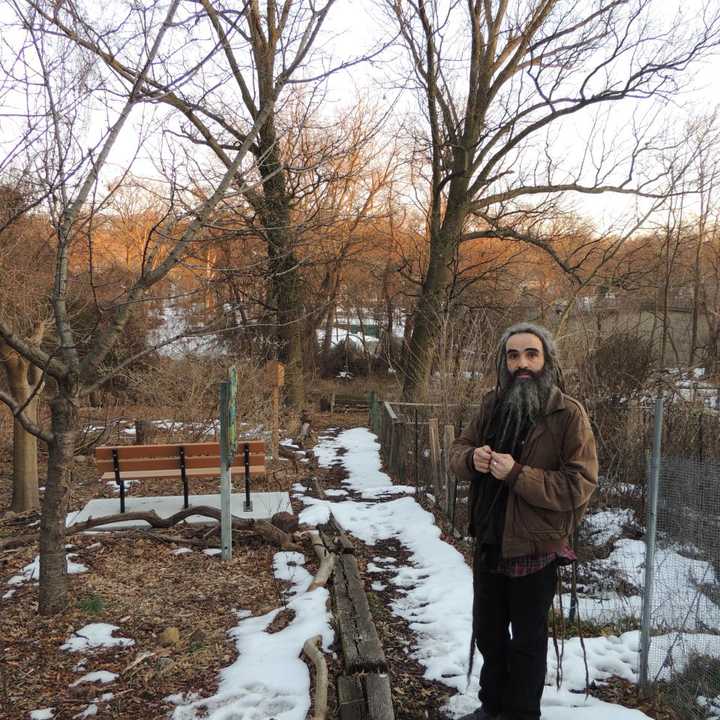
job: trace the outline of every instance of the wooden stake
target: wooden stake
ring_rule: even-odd
[[[271,451],[273,460],[277,460],[279,457],[279,419],[280,397],[280,387],[276,384],[272,390],[272,428]]]

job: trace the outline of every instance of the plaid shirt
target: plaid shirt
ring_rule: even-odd
[[[555,560],[561,565],[565,565],[569,564],[577,559],[575,554],[571,548],[566,546],[557,552],[545,553],[537,555],[531,555],[509,558],[501,558],[495,572],[514,578],[523,577],[538,572]]]

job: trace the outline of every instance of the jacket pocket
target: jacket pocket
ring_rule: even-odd
[[[567,535],[570,530],[571,520],[570,513],[565,511],[554,511],[528,507],[526,509],[526,530],[530,536],[547,539],[558,539]]]

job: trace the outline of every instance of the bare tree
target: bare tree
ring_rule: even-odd
[[[193,64],[188,68],[172,54],[165,58],[163,78],[146,75],[138,85],[141,96],[169,107],[168,132],[191,142],[194,146],[209,149],[226,170],[232,165],[232,153],[247,141],[249,129],[256,125],[263,109],[272,106],[273,110],[265,114],[249,146],[254,162],[246,162],[235,172],[234,188],[242,194],[258,221],[254,225],[265,241],[270,273],[268,303],[274,312],[277,355],[287,365],[286,390],[290,403],[301,407],[304,398],[303,363],[305,305],[297,249],[298,226],[293,214],[293,169],[284,156],[278,118],[281,90],[288,84],[299,86],[319,84],[332,72],[359,60],[329,67],[326,59],[312,64],[312,50],[335,0],[317,4],[303,0],[291,0],[281,3],[271,0],[263,6],[256,0],[247,1],[240,13],[232,3],[203,1],[190,5],[176,32],[185,33],[187,45],[200,43]],[[69,16],[65,21],[49,8],[42,10],[44,16],[70,38],[99,57],[107,66],[127,80],[137,81],[137,71],[123,58],[121,37],[111,46],[112,39],[92,23],[90,12],[71,4],[64,8]],[[308,93],[308,114],[315,99],[312,92]],[[207,171],[198,169],[198,176]]]
[[[38,368],[51,391],[49,428],[41,426],[12,394],[0,390],[0,397],[24,428],[47,444],[49,456],[47,481],[41,516],[39,613],[52,614],[63,610],[67,603],[66,560],[64,540],[68,493],[81,401],[123,368],[138,360],[134,356],[119,365],[108,365],[111,350],[122,336],[133,309],[182,261],[192,243],[202,241],[204,228],[216,207],[223,201],[267,118],[272,114],[276,93],[271,94],[257,112],[242,141],[232,148],[227,170],[198,198],[187,214],[170,205],[164,219],[147,238],[139,270],[112,305],[98,308],[99,319],[89,337],[80,337],[69,305],[74,277],[72,270],[73,252],[80,244],[89,244],[87,256],[92,263],[92,222],[106,198],[100,175],[132,112],[139,111],[147,95],[143,90],[151,77],[163,77],[165,55],[160,51],[176,24],[180,1],[173,0],[161,14],[148,11],[123,50],[136,60],[131,72],[109,78],[91,63],[92,57],[81,47],[58,36],[51,29],[65,12],[56,4],[11,3],[19,24],[12,68],[7,68],[37,110],[26,117],[28,134],[45,141],[43,146],[25,146],[25,158],[33,167],[52,233],[50,244],[54,251],[53,280],[50,298],[52,321],[47,340],[42,346],[7,317],[0,316],[0,339],[17,355]],[[82,121],[101,101],[108,124],[102,133],[89,133],[89,126],[96,127],[98,115],[92,116],[92,124]],[[169,197],[176,197],[183,189],[171,184]],[[21,155],[13,148],[15,163]]]
[[[520,3],[509,0],[470,0],[466,3],[435,0],[384,0],[400,32],[427,127],[424,143],[417,142],[428,170],[427,211],[430,254],[414,319],[403,392],[410,397],[422,392],[427,384],[437,327],[456,249],[465,236],[511,238],[542,246],[544,236],[528,234],[506,222],[535,199],[563,193],[617,193],[656,197],[661,172],[638,173],[655,151],[648,128],[631,119],[629,144],[622,146],[620,128],[602,124],[599,114],[589,125],[586,149],[575,158],[562,157],[570,148],[558,133],[580,130],[570,124],[571,117],[586,120],[612,103],[671,97],[685,69],[717,45],[720,34],[720,13],[709,5],[695,27],[687,19],[661,27],[651,13],[660,4],[651,0],[608,0],[572,4],[561,0],[534,0]],[[469,232],[469,220],[481,224]]]

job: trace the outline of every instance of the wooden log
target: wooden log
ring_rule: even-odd
[[[365,676],[365,680],[368,711],[368,717],[372,720],[394,720],[394,715],[390,683],[389,678],[387,674],[381,674],[373,673]]]
[[[320,535],[323,543],[329,551],[338,554],[354,554],[355,548],[352,542],[346,534],[337,525],[331,518],[327,525],[330,526],[332,532],[328,532],[320,531]]]
[[[337,537],[337,543],[342,554],[349,554],[354,555],[355,551],[354,545],[350,539],[345,532],[341,530]]]
[[[340,720],[367,720],[368,716],[363,684],[361,678],[342,675],[337,678],[338,710]]]
[[[366,675],[349,676],[345,675],[339,676],[337,685],[338,693],[339,720],[394,720],[394,714],[389,679],[386,674],[371,673]]]
[[[349,554],[340,555],[336,565],[334,582],[336,613],[344,659],[346,673],[364,672],[387,672],[386,659],[373,621],[355,557]]]
[[[326,548],[324,543],[318,531],[311,531],[310,535],[313,547],[320,561],[320,565],[317,573],[306,591],[310,592],[319,587],[325,587],[333,571],[337,556]]]

